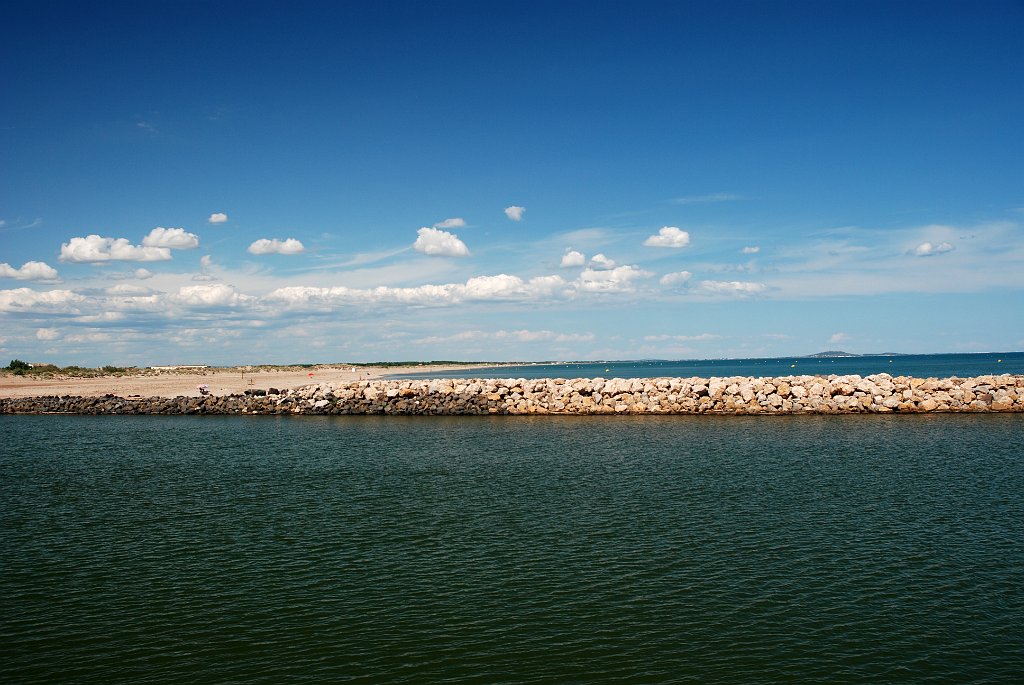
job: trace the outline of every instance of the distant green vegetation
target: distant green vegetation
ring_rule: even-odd
[[[60,367],[50,364],[41,364],[33,365],[18,359],[14,359],[3,369],[19,376],[51,377],[56,375],[85,378],[109,375],[118,375],[133,374],[138,372],[137,367],[120,367],[108,365],[97,368],[88,368],[75,365]]]
[[[243,365],[227,367],[208,366],[201,369],[161,370],[131,366],[125,367],[109,365],[94,368],[75,365],[61,367],[50,364],[31,364],[14,358],[7,366],[0,369],[19,376],[46,377],[60,376],[80,378],[89,378],[112,375],[158,375],[170,373],[198,373],[202,375],[219,371],[235,371],[240,372],[304,370],[323,368],[367,367],[384,368],[403,366],[420,366],[435,365],[448,366],[489,365],[500,366],[503,362],[476,362],[449,360],[384,361],[359,363],[303,363],[282,365],[266,364]]]

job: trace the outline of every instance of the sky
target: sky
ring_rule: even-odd
[[[856,353],[1013,351],[1024,349],[1024,7],[1021,2],[462,2],[42,2],[5,2],[0,66],[0,357],[65,365],[274,364],[420,360],[519,361],[789,356],[837,349]]]

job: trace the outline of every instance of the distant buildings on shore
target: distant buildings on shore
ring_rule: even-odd
[[[147,368],[155,370],[171,370],[194,369],[205,369],[210,367],[207,365],[171,365],[167,366],[151,366]]]

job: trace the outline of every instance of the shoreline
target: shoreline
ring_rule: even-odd
[[[26,398],[48,396],[67,396],[98,397],[110,394],[123,397],[200,397],[198,385],[208,385],[212,395],[242,394],[249,389],[269,390],[273,389],[290,390],[314,383],[344,384],[354,382],[385,379],[389,376],[416,373],[448,372],[465,369],[490,368],[494,364],[365,366],[332,364],[315,366],[299,370],[292,368],[237,367],[196,370],[172,370],[120,375],[108,375],[85,378],[61,376],[45,377],[18,376],[8,372],[0,372],[0,399]]]
[[[938,413],[1024,413],[1024,375],[1008,374],[946,379],[882,375],[751,377],[594,379],[388,379],[378,377],[337,383],[325,381],[285,389],[247,387],[241,393],[167,396],[67,395],[0,397],[0,414],[92,414],[235,415],[239,414],[316,415],[643,415],[729,414],[734,415]]]

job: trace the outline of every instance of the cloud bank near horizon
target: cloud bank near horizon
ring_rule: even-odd
[[[503,272],[469,275],[460,281],[431,281],[427,275],[480,269],[488,260],[474,261],[469,249],[454,233],[433,227],[420,227],[413,250],[385,252],[380,265],[355,259],[352,267],[322,271],[298,239],[257,239],[245,251],[253,255],[281,254],[311,261],[279,276],[274,269],[233,266],[227,252],[216,260],[209,253],[195,259],[192,268],[173,267],[171,251],[189,251],[199,246],[200,236],[183,228],[154,228],[136,246],[127,239],[93,235],[70,239],[59,247],[62,263],[81,269],[66,286],[46,289],[46,284],[59,282],[57,270],[41,261],[27,262],[18,268],[0,263],[0,278],[39,285],[0,289],[0,314],[9,332],[0,350],[33,341],[58,349],[100,351],[111,339],[136,340],[162,335],[181,345],[209,338],[202,331],[236,324],[241,327],[224,339],[246,339],[250,331],[272,338],[300,324],[306,329],[329,328],[330,317],[342,316],[347,327],[367,325],[380,314],[420,319],[426,311],[448,311],[456,318],[467,312],[497,316],[525,311],[558,313],[604,307],[708,307],[724,301],[771,302],[833,297],[860,297],[888,293],[941,293],[956,289],[1024,288],[1019,266],[1024,247],[1006,247],[1021,230],[1017,223],[999,222],[963,228],[932,225],[885,233],[853,228],[826,232],[814,243],[767,251],[740,244],[732,250],[752,258],[747,263],[709,262],[701,252],[707,237],[667,225],[645,238],[594,230],[569,232],[564,236],[604,250],[589,257],[581,250],[567,248],[549,264],[560,273],[528,268],[520,275]],[[530,342],[559,344],[582,359],[588,354],[579,344],[598,352],[610,333],[592,330],[535,336]],[[96,268],[115,261],[166,263],[167,268],[108,271]],[[362,280],[386,279],[380,286],[318,285],[325,276],[337,282],[357,272]],[[426,333],[414,339],[436,345],[473,338]],[[473,341],[523,342],[523,336],[489,334]],[[527,253],[548,250],[548,240],[516,245]],[[685,253],[639,252],[636,247],[690,248]],[[622,264],[610,254],[636,255],[635,263]],[[413,285],[385,282],[410,278],[421,280]],[[432,262],[431,257],[459,257],[460,261]],[[643,350],[658,342],[646,334]],[[421,268],[436,263],[442,267],[416,274]],[[453,227],[461,220],[449,219],[437,223]],[[700,345],[711,340],[694,338],[687,345]],[[664,339],[665,343],[682,341],[678,334]],[[993,255],[992,246],[1005,246]],[[943,260],[919,259],[939,255]]]

